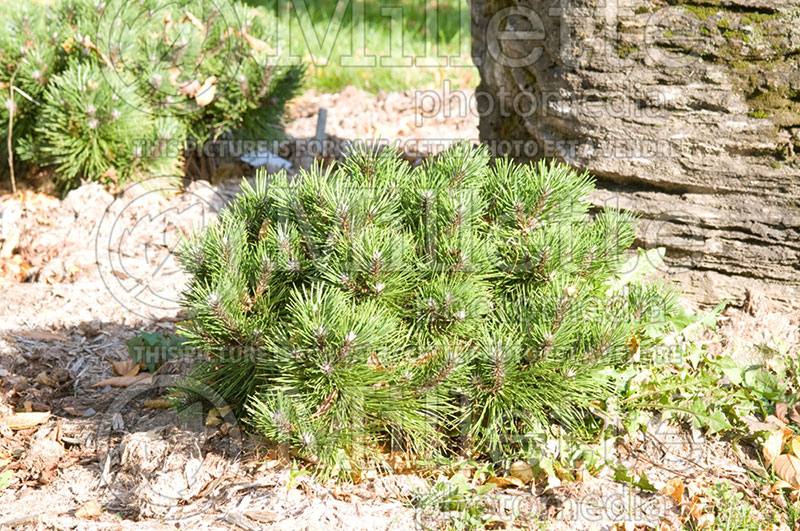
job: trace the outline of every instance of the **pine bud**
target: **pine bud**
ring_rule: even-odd
[[[463,224],[465,217],[466,209],[462,206],[460,206],[455,209],[455,213],[453,223],[453,227],[457,227]]]
[[[429,210],[432,205],[435,196],[433,191],[429,190],[426,190],[421,193],[422,206],[424,210]]]
[[[291,432],[291,425],[288,419],[284,413],[280,410],[274,410],[271,415],[272,421],[278,431],[285,435],[289,435]]]
[[[249,97],[250,92],[249,89],[247,77],[243,74],[239,74],[237,77],[238,84],[240,91],[246,96],[244,97]]]
[[[314,334],[317,342],[320,347],[324,347],[325,343],[327,332],[324,326],[320,325],[314,329]]]
[[[309,449],[313,449],[316,443],[316,439],[312,433],[308,432],[304,432],[301,437],[304,446]]]
[[[455,298],[453,294],[449,292],[447,292],[444,297],[444,306],[447,307],[452,306],[455,302]]]

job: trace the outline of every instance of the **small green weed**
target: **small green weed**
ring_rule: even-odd
[[[417,492],[411,503],[417,511],[415,520],[421,529],[442,529],[465,530],[481,529],[491,517],[488,511],[489,493],[494,487],[493,485],[482,485],[474,486],[464,474],[459,472],[448,479],[440,479],[428,490],[421,492]]]
[[[713,520],[707,516],[702,527],[692,523],[687,523],[686,529],[694,531],[702,528],[707,531],[759,531],[769,528],[759,513],[750,503],[741,492],[736,491],[727,480],[714,483],[708,490],[706,495],[713,503],[713,508],[709,508],[709,514],[713,514]]]
[[[153,372],[166,362],[180,356],[184,353],[184,340],[176,336],[167,334],[142,332],[140,335],[127,340],[126,343],[132,360],[136,363],[140,363],[147,368],[148,372]]]

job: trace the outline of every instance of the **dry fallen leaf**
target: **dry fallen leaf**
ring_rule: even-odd
[[[173,67],[169,69],[169,81],[172,86],[177,86],[178,84],[177,80],[181,72],[180,68],[176,67]]]
[[[179,92],[189,98],[194,98],[200,89],[201,85],[197,79],[188,82],[182,83],[179,88]]]
[[[205,421],[205,425],[209,427],[215,427],[220,425],[222,421],[220,413],[217,408],[212,408],[209,412]]]
[[[782,428],[771,433],[762,446],[762,453],[766,462],[771,465],[782,451],[786,435]]]
[[[21,336],[40,341],[57,340],[57,341],[68,342],[70,339],[63,335],[43,330],[24,330],[16,332],[16,335]]]
[[[778,480],[770,487],[769,492],[772,493],[785,489],[793,489],[792,485],[786,481],[782,480]]]
[[[417,469],[414,462],[409,457],[407,453],[399,451],[394,451],[386,455],[386,462],[387,464],[395,474],[413,474]]]
[[[685,486],[680,478],[673,478],[667,482],[664,488],[659,492],[663,495],[666,495],[673,499],[677,504],[682,503]]]
[[[771,432],[777,429],[779,429],[785,426],[778,418],[772,415],[762,422],[752,415],[742,416],[741,419],[747,426],[750,433],[753,434],[760,432]]]
[[[119,191],[118,184],[119,186],[119,177],[116,168],[113,166],[109,166],[109,168],[101,175],[101,179],[105,182],[109,184],[109,188],[113,190]]]
[[[773,423],[778,425],[782,427],[786,427],[786,423],[784,423],[784,422],[774,415],[769,415],[765,418],[764,422],[767,423]]]
[[[140,369],[140,364],[134,362],[130,358],[125,360],[112,362],[113,369],[116,375],[125,377],[129,377],[136,376]]]
[[[800,437],[795,436],[791,440],[789,446],[791,451],[796,457],[800,457]]]
[[[206,28],[204,24],[195,16],[191,12],[187,11],[181,21],[188,20],[197,28],[201,31],[205,32]]]
[[[103,53],[92,41],[89,35],[84,35],[80,43],[86,48],[96,53],[100,58],[110,69],[114,71],[119,71],[111,61],[108,56]]]
[[[99,502],[95,499],[91,499],[85,503],[79,508],[76,510],[75,515],[76,518],[91,518],[102,515],[102,508]]]
[[[524,487],[524,483],[519,479],[513,476],[497,477],[495,476],[487,481],[485,484],[488,485],[493,485],[499,488],[513,487],[520,488]]]
[[[715,523],[715,517],[713,513],[709,512],[701,515],[697,520],[696,528],[697,530],[712,529]]]
[[[384,371],[385,369],[376,352],[372,351],[367,361],[367,366],[373,369],[380,371]]]
[[[58,381],[53,377],[48,374],[47,371],[42,371],[35,377],[34,381],[48,387],[58,387]]]
[[[707,506],[707,502],[706,499],[700,496],[694,496],[691,500],[687,513],[696,521],[700,519],[704,513]]]
[[[784,423],[788,424],[789,421],[787,417],[788,409],[788,404],[785,402],[775,403],[775,416]]]
[[[585,466],[583,466],[575,472],[575,480],[580,483],[587,483],[591,481],[593,477],[589,471]]]
[[[800,403],[796,403],[793,407],[788,416],[790,421],[796,425],[800,427]]]
[[[195,96],[195,100],[200,107],[210,104],[213,100],[215,95],[217,78],[214,76],[209,76],[206,80]]]
[[[775,471],[781,479],[787,482],[795,489],[800,489],[800,458],[790,454],[778,455],[774,462],[774,469]]]
[[[102,387],[107,385],[114,387],[128,387],[138,383],[149,384],[152,380],[152,374],[146,373],[142,373],[135,376],[120,376],[108,378],[97,382],[91,385],[91,387]]]
[[[166,32],[167,32],[173,27],[174,23],[174,21],[170,13],[168,13],[163,17],[162,21],[164,22],[165,26],[165,33],[164,38],[166,42],[167,39]]]
[[[50,412],[25,412],[23,413],[18,413],[0,419],[0,423],[4,424],[12,430],[18,430],[25,429],[36,426],[45,422],[50,418],[51,414]]]
[[[165,398],[154,398],[145,400],[144,404],[146,408],[153,409],[162,409],[166,410],[171,408],[173,404],[171,401]]]
[[[509,472],[511,476],[520,480],[523,484],[527,484],[531,482],[533,478],[533,470],[531,466],[527,462],[523,461],[515,461],[511,466]]]
[[[266,51],[272,53],[273,51],[269,44],[264,41],[252,36],[245,32],[243,35],[244,38],[253,50],[258,51]]]

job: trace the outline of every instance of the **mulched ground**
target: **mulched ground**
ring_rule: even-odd
[[[114,375],[114,363],[130,358],[124,341],[144,331],[170,333],[181,318],[178,297],[186,279],[170,254],[183,234],[209,221],[238,190],[238,181],[221,177],[212,182],[198,181],[180,189],[164,181],[149,181],[113,195],[94,184],[83,185],[62,200],[28,190],[0,196],[0,418],[17,411],[52,412],[50,419],[25,429],[0,428],[0,467],[14,472],[10,484],[0,491],[0,526],[30,529],[266,529],[413,529],[441,527],[452,515],[445,512],[414,509],[412,501],[438,478],[436,471],[364,478],[357,484],[321,483],[292,467],[284,449],[270,447],[224,418],[211,423],[202,415],[177,418],[171,410],[161,409],[158,398],[186,372],[191,360],[179,359],[166,364],[153,379],[125,388],[93,385]],[[495,515],[494,527],[536,527],[543,518],[551,529],[607,529],[623,521],[642,529],[661,524],[676,528],[682,510],[668,497],[625,487],[604,474],[563,485],[510,485],[491,494],[488,512]],[[419,141],[477,138],[477,117],[471,112],[432,113],[414,92],[369,95],[351,88],[336,95],[306,94],[292,104],[288,132],[298,138],[312,138],[320,107],[328,110],[326,131],[329,139],[400,138],[411,161],[436,153],[444,143]],[[626,439],[610,449],[613,457],[661,484],[677,477],[698,489],[718,478],[725,478],[754,501],[757,488],[747,471],[746,458],[736,455],[729,444],[685,430],[653,425],[654,438]],[[739,356],[754,355],[753,346],[777,341],[796,349],[800,315],[772,306],[769,300],[755,300],[745,309],[728,309],[723,316],[715,348]],[[291,152],[296,167],[309,164],[308,152]],[[460,95],[451,95],[444,105],[461,107]]]

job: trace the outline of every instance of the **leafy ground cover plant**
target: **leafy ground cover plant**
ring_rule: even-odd
[[[463,453],[499,459],[524,447],[529,434],[554,420],[568,427],[580,425],[590,406],[613,390],[615,379],[607,369],[646,355],[656,336],[650,331],[674,309],[674,295],[661,285],[639,282],[615,283],[635,230],[633,217],[612,209],[589,215],[590,178],[555,162],[522,166],[500,159],[492,166],[485,148],[460,144],[423,166],[412,169],[390,151],[356,146],[343,163],[332,169],[318,167],[295,178],[262,175],[248,185],[215,224],[183,246],[179,257],[191,277],[183,302],[191,314],[181,331],[188,344],[205,354],[193,378],[217,391],[253,428],[273,440],[291,445],[298,456],[342,471],[382,462],[389,452],[400,451],[420,459],[443,454]],[[192,396],[190,383],[182,391]]]
[[[0,93],[6,105],[0,106],[0,136],[5,147],[10,133],[12,150],[18,158],[40,166],[55,165],[57,183],[63,191],[72,188],[85,178],[114,183],[141,172],[180,176],[185,158],[192,163],[203,163],[203,145],[224,135],[238,139],[268,141],[282,138],[281,120],[285,102],[297,92],[303,68],[282,66],[275,51],[274,15],[264,9],[251,7],[236,1],[217,3],[167,2],[163,0],[112,1],[99,4],[86,0],[60,0],[49,6],[16,0],[0,4],[0,19],[5,27],[0,34]]]

